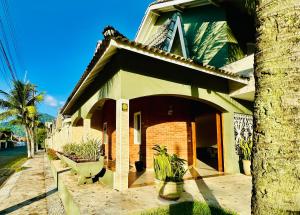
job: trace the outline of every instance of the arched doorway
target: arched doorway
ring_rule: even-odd
[[[129,148],[130,158],[129,160],[131,169],[134,169],[135,163],[141,161],[146,169],[153,169],[153,147],[155,144],[164,145],[167,147],[169,153],[174,153],[186,160],[189,167],[196,170],[195,176],[200,176],[207,174],[217,174],[219,170],[223,172],[222,132],[221,128],[222,124],[221,114],[223,110],[217,107],[196,99],[186,97],[170,95],[156,95],[131,99],[130,102],[129,124],[130,128],[130,139]],[[210,168],[210,172],[205,170]]]

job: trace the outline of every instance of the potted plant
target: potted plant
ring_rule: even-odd
[[[70,143],[66,144],[63,148],[63,153],[57,153],[58,157],[67,165],[72,168],[72,172],[78,175],[78,184],[93,183],[93,177],[97,175],[103,168],[104,164],[104,158],[101,154],[101,146],[100,142],[94,139],[90,139],[86,141],[78,144],[74,143]]]
[[[167,153],[167,148],[164,146],[154,145],[153,150],[155,151],[154,160],[154,169],[156,181],[156,187],[159,193],[159,197],[170,200],[175,200],[179,199],[183,190],[183,183],[184,185],[183,177],[187,170],[184,166],[186,162],[185,160],[180,158],[175,154],[171,155]]]
[[[143,157],[141,154],[141,150],[139,153],[140,160],[139,161],[135,161],[135,167],[137,172],[142,172],[144,170],[144,166]]]
[[[253,141],[251,139],[247,140],[241,139],[240,143],[240,147],[242,154],[243,169],[246,176],[247,175],[251,175],[251,156],[253,144]]]
[[[144,169],[144,162],[142,161],[135,161],[135,167],[137,172],[142,172]]]

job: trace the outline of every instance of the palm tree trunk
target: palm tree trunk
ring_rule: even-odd
[[[24,125],[25,129],[26,138],[27,150],[27,154],[28,158],[31,158],[31,147],[29,135],[28,128],[25,126]]]
[[[254,109],[254,148],[252,158],[252,173],[253,177],[252,202],[252,215],[271,214],[299,214],[300,208],[300,107],[300,35],[300,11],[299,0],[257,0],[257,48],[255,56],[255,68],[256,90]]]
[[[33,135],[32,130],[29,126],[28,130],[28,134],[30,135],[28,135],[30,140],[31,146],[31,155],[33,158],[34,155],[34,151],[35,149]]]
[[[35,151],[38,152],[38,147],[37,134],[37,130],[35,126],[33,131],[34,131],[35,148],[36,148]]]

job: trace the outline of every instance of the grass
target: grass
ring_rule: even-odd
[[[20,166],[27,160],[26,147],[16,147],[18,148],[9,149],[0,151],[0,187],[7,179],[7,178],[15,172],[21,171],[25,168]]]
[[[171,205],[154,209],[152,209],[142,212],[141,215],[237,215],[237,213],[221,208],[215,206],[209,205],[203,202],[199,202],[197,201],[191,202],[183,202],[175,204],[171,204]]]

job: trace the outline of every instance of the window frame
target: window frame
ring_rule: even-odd
[[[133,137],[135,146],[136,145],[141,145],[142,133],[142,121],[141,112],[135,112],[134,115],[134,135]],[[138,120],[137,116],[139,116],[139,129],[136,127],[138,127],[137,120]]]

